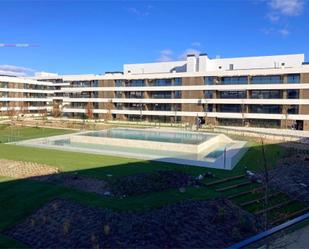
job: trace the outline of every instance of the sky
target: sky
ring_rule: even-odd
[[[102,74],[107,71],[121,71],[124,63],[142,63],[160,61],[181,60],[189,53],[206,53],[212,58],[271,55],[280,54],[303,53],[309,61],[309,21],[308,0],[203,0],[127,1],[55,0],[51,1],[43,0],[30,1],[24,0],[0,0],[0,74],[12,74],[20,76],[32,75],[36,72],[42,71],[63,74]]]

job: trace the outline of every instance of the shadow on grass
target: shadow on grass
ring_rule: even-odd
[[[205,187],[187,187],[185,192],[180,192],[178,188],[167,189],[160,192],[156,192],[124,198],[107,197],[94,193],[87,192],[46,182],[35,181],[32,179],[12,179],[0,177],[0,232],[12,226],[41,207],[48,202],[56,198],[68,199],[88,206],[95,207],[108,208],[119,211],[152,209],[184,200],[206,200],[218,197],[221,195],[212,189]],[[54,150],[37,149],[33,149],[16,146],[11,146],[10,149],[25,150],[31,154],[20,157],[16,153],[15,160],[21,160],[44,163],[43,159],[36,160],[35,155],[41,152],[50,158],[46,158],[47,164],[58,166],[61,165],[61,159],[64,163],[60,168],[67,172],[59,174],[74,173],[83,176],[92,177],[105,180],[109,178],[111,174],[113,178],[126,176],[141,173],[148,173],[157,170],[174,170],[181,171],[194,176],[208,172],[214,174],[217,179],[243,174],[245,169],[254,170],[261,169],[262,159],[262,155],[261,146],[253,143],[252,146],[235,168],[231,171],[205,168],[152,161],[142,161],[127,159],[119,159],[122,163],[116,164],[117,158],[106,156],[107,160],[113,158],[111,165],[107,162],[103,167],[97,166],[91,166],[92,168],[81,169],[80,165],[76,171],[73,166],[67,168],[67,163],[76,161],[81,156],[80,153],[66,152]],[[275,165],[278,159],[283,156],[283,151],[279,145],[271,144],[265,145],[265,149],[269,165]],[[18,243],[0,234],[0,247],[20,247]],[[82,162],[87,161],[87,157],[93,158],[93,155],[83,154]],[[7,157],[0,152],[0,157],[13,159],[10,155]],[[69,160],[61,158],[66,154],[69,157],[74,157]],[[205,179],[205,182],[210,181],[213,179]],[[62,155],[57,159],[58,153]]]

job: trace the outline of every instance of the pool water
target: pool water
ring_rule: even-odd
[[[170,130],[138,129],[112,128],[112,129],[101,131],[83,132],[75,134],[21,141],[16,144],[20,145],[58,149],[86,153],[90,153],[150,160],[156,160],[186,165],[190,165],[223,169],[232,169],[244,154],[247,150],[245,141],[235,141],[222,134],[211,133],[202,133]]]
[[[115,129],[111,129],[103,131],[88,132],[81,135],[87,136],[102,137],[112,138],[125,139],[141,140],[150,141],[162,142],[175,143],[190,144],[197,145],[215,136],[214,135],[206,134],[195,133],[183,132],[185,133],[179,132],[166,132],[150,130],[142,130],[126,129],[119,128]]]

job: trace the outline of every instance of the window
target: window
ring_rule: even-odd
[[[231,105],[225,104],[227,105],[220,105],[220,112],[237,112],[237,113],[241,112],[241,105],[235,104],[229,104]]]
[[[115,80],[115,86],[118,87],[122,87],[123,85],[123,81],[121,80]]]
[[[99,85],[99,84],[98,80],[93,80],[92,83],[92,87],[98,87]]]
[[[207,85],[213,85],[215,82],[215,78],[211,76],[207,76],[209,77],[205,77],[204,80],[204,84]]]
[[[276,99],[280,98],[280,90],[253,90],[252,93],[251,98],[254,99]]]
[[[213,98],[213,91],[205,91],[204,97],[207,99]]]
[[[115,92],[115,97],[118,98],[122,98],[123,94],[122,92],[117,92],[119,91]]]
[[[130,85],[134,87],[136,86],[136,87],[140,86],[144,86],[144,80],[131,80],[130,84],[131,83]]]
[[[271,76],[253,76],[251,80],[251,83],[254,84],[273,84],[282,83],[282,79],[280,75],[273,75]]]
[[[232,64],[229,65],[229,70],[234,70],[234,65]]]
[[[300,83],[300,75],[298,74],[291,74],[289,75],[288,75],[287,79],[287,83]]]
[[[299,106],[297,105],[293,105],[289,107],[288,110],[288,114],[298,114],[299,112]]]
[[[133,92],[127,92],[126,94],[126,98],[143,98],[143,92],[135,91],[131,91]]]
[[[298,99],[299,97],[299,90],[289,89],[291,90],[287,90],[287,98],[290,99]]]
[[[250,108],[250,112],[253,113],[268,113],[277,114],[281,113],[281,107],[278,105],[251,105]]]
[[[168,91],[165,91],[161,92],[153,92],[152,94],[152,98],[160,98],[158,99],[163,98],[172,98],[172,92]]]
[[[239,99],[248,97],[247,96],[246,91],[224,91],[220,92],[220,98],[235,99]]]
[[[175,86],[182,85],[182,78],[175,78],[174,83]]]
[[[208,104],[204,106],[204,111],[207,112],[213,112],[214,108],[213,109],[213,104]]]
[[[171,86],[172,84],[172,79],[157,79],[154,81],[154,85],[157,86]]]
[[[237,77],[222,77],[221,82],[221,84],[225,85],[234,84],[246,84],[248,83],[248,79],[247,76],[241,76]]]
[[[182,98],[182,92],[180,91],[175,91],[174,94],[174,98]]]

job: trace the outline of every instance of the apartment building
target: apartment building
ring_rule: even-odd
[[[13,116],[27,114],[36,114],[40,113],[43,115],[48,113],[52,111],[52,106],[51,104],[53,100],[52,97],[54,94],[53,88],[53,84],[49,82],[45,82],[39,81],[32,79],[10,76],[0,76],[0,114],[4,116]]]
[[[61,75],[46,73],[40,73],[30,79],[40,84],[48,84],[51,96],[45,100],[51,112],[60,112],[64,116],[80,118],[93,118],[123,120],[142,120],[166,122],[181,122],[194,123],[198,122],[217,125],[227,125],[293,128],[309,130],[309,64],[305,62],[304,54],[233,58],[221,58],[211,59],[205,53],[198,56],[188,55],[186,60],[179,61],[138,64],[125,64],[122,72],[107,72],[103,75]]]

